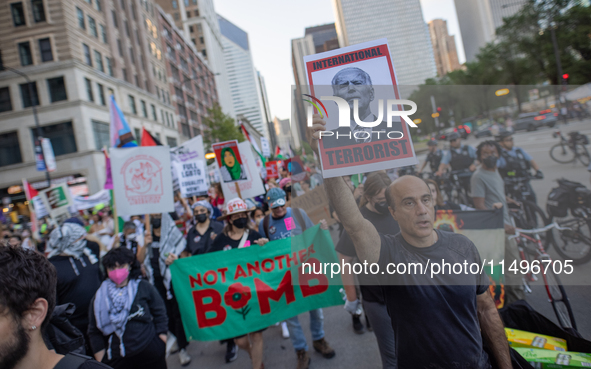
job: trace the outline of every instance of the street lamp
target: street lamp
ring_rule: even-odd
[[[37,138],[39,141],[39,152],[42,158],[45,168],[45,172],[47,183],[47,187],[51,187],[50,177],[48,169],[46,160],[45,159],[45,155],[41,146],[41,141],[42,133],[37,113],[36,105],[38,104],[37,98],[35,101],[31,101],[32,109],[34,117],[35,124],[37,132]],[[0,71],[7,70],[21,76],[26,80],[30,98],[33,99],[33,91],[31,85],[32,82],[26,73],[10,67],[0,64]],[[37,151],[37,144],[35,149]]]

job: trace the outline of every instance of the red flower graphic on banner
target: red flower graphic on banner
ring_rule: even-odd
[[[225,304],[233,308],[238,313],[242,315],[244,320],[251,308],[247,306],[248,302],[251,298],[250,288],[239,283],[235,283],[230,285],[227,292],[224,295],[224,300]]]

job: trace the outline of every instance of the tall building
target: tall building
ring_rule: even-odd
[[[339,43],[341,47],[357,44],[381,38],[387,38],[391,54],[399,85],[416,85],[423,84],[426,79],[435,77],[436,70],[432,48],[426,23],[424,23],[421,6],[419,0],[368,0],[364,1],[352,0],[333,0]]]
[[[213,0],[153,0],[160,5],[165,12],[171,15],[176,25],[194,44],[197,49],[208,62],[209,67],[215,75],[215,81],[217,88],[219,103],[225,113],[233,117],[237,116],[236,115],[233,108],[229,84],[229,78],[225,69],[222,38],[217,17],[214,7]]]
[[[232,98],[233,110],[236,115],[242,115],[246,117],[252,126],[256,128],[263,136],[268,137],[267,125],[265,119],[266,113],[259,81],[258,72],[255,70],[249,45],[248,34],[244,31],[218,14],[218,19],[222,38],[225,66],[229,81],[230,90]]]
[[[203,120],[208,114],[207,109],[213,107],[218,101],[214,75],[201,53],[197,51],[194,45],[176,25],[171,16],[164,12],[162,8],[156,5],[158,9],[158,18],[162,36],[160,40],[162,49],[166,51],[163,54],[166,65],[166,74],[168,78],[168,88],[166,94],[172,96],[172,103],[175,107],[181,131],[184,136],[193,137],[203,133],[207,134],[204,130]]]
[[[315,53],[323,52],[335,49],[339,47],[338,38],[334,22],[329,24],[322,25],[311,27],[307,27],[305,30],[305,36],[311,35],[313,40],[315,49]]]
[[[440,19],[436,19],[428,22],[429,29],[435,60],[438,75],[441,77],[450,72],[460,68],[454,36],[448,34],[447,21]]]
[[[511,16],[518,12],[528,0],[454,0],[467,63],[475,60],[479,50],[489,42],[493,41],[495,37],[495,30],[503,25],[503,18]]]
[[[4,2],[5,11],[0,13],[0,46],[1,64],[26,74],[31,82],[32,93],[24,78],[10,70],[0,71],[0,197],[25,196],[21,191],[15,195],[7,193],[7,187],[19,184],[22,178],[26,178],[38,188],[45,187],[45,173],[36,170],[33,141],[38,137],[32,107],[36,106],[42,136],[50,139],[56,157],[57,169],[50,174],[55,183],[64,182],[84,184],[87,192],[94,193],[102,189],[105,179],[105,160],[101,148],[110,146],[109,125],[110,120],[108,103],[110,95],[114,96],[137,139],[143,126],[164,144],[175,146],[185,138],[180,134],[174,106],[170,98],[165,58],[162,48],[157,10],[150,0],[139,1],[121,0],[45,0]]]

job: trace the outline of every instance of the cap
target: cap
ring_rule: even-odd
[[[450,141],[460,138],[460,134],[456,132],[453,132],[447,136],[448,141]]]
[[[268,204],[271,209],[286,205],[286,195],[285,191],[279,188],[273,188],[268,191],[266,196],[266,200]]]
[[[512,132],[507,130],[501,130],[498,135],[495,136],[496,141],[501,141],[506,138],[512,136]]]
[[[438,144],[437,140],[429,140],[427,144],[429,146],[437,146]]]
[[[287,184],[291,184],[291,178],[283,178],[279,183],[279,187],[284,188]]]
[[[239,198],[235,198],[230,200],[229,200],[226,206],[225,214],[217,218],[217,220],[225,220],[230,216],[234,214],[251,211],[255,209],[255,207],[249,208],[243,200]]]

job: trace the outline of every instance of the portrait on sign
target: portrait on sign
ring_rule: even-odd
[[[219,167],[223,182],[227,183],[232,182],[247,180],[248,176],[244,166],[242,160],[238,147],[238,142],[235,140],[213,144],[212,146],[215,153],[217,162]]]

